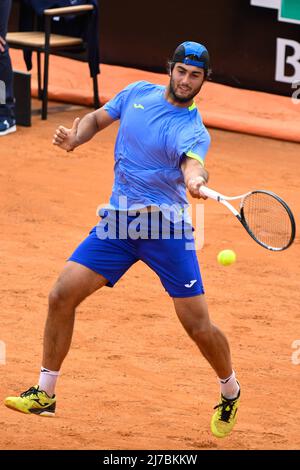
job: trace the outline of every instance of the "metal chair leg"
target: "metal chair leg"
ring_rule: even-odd
[[[47,118],[48,93],[48,79],[49,65],[50,43],[51,20],[51,18],[46,16],[45,21],[45,38],[44,61],[44,79],[43,90],[42,113],[42,120],[46,120]]]
[[[41,100],[42,100],[42,95],[41,78],[41,55],[40,51],[37,51],[37,63],[38,81],[38,99]]]
[[[48,97],[48,81],[49,61],[49,52],[45,50],[44,59],[44,76],[43,91],[42,110],[42,120],[46,120],[47,118]]]
[[[91,78],[93,78],[93,84],[94,102],[94,108],[96,109],[100,108],[99,94],[98,87],[98,81],[97,79],[98,75],[95,76]]]

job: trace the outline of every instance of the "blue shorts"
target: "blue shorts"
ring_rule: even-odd
[[[107,286],[112,287],[133,264],[140,260],[149,266],[159,277],[163,286],[171,297],[191,297],[204,293],[203,285],[195,249],[193,235],[181,231],[181,234],[171,222],[170,236],[166,237],[161,224],[151,231],[151,223],[150,221],[146,231],[140,230],[140,238],[124,236],[124,231],[138,218],[126,215],[125,222],[114,221],[114,227],[117,231],[107,232],[107,236],[104,237],[106,218],[102,219],[90,232],[88,236],[76,249],[69,260],[83,265],[105,277],[108,281]],[[144,216],[148,221],[151,216],[147,212]],[[122,234],[120,229],[122,224]]]

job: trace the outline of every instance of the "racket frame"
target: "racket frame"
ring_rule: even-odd
[[[248,233],[258,244],[267,249],[273,251],[282,251],[288,248],[293,242],[295,237],[296,231],[296,227],[294,217],[292,212],[289,207],[279,196],[274,193],[270,191],[262,190],[256,190],[250,191],[242,195],[231,197],[226,196],[206,186],[202,185],[200,190],[206,197],[210,198],[219,202],[228,208],[235,216],[240,222]],[[261,193],[266,194],[276,199],[284,208],[288,213],[291,224],[291,236],[289,242],[283,247],[278,248],[270,246],[257,239],[249,227],[245,219],[244,214],[243,207],[243,203],[246,197],[255,193]],[[227,201],[236,200],[241,198],[240,207],[240,212]]]

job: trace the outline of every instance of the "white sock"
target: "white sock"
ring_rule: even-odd
[[[221,392],[224,397],[229,399],[233,399],[237,397],[239,392],[240,388],[235,376],[235,372],[233,371],[231,375],[228,378],[224,379],[219,379],[220,384],[221,388]]]
[[[38,386],[39,384],[39,389],[44,391],[49,395],[47,396],[51,397],[54,395],[55,388],[57,379],[59,375],[59,371],[52,371],[43,367],[41,367],[40,377],[39,379]]]

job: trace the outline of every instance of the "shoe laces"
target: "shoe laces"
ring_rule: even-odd
[[[238,398],[238,397],[234,399],[226,399],[226,398],[222,396],[221,403],[220,403],[213,408],[215,409],[219,409],[220,415],[220,420],[225,422],[229,422],[232,416],[232,412],[234,411],[236,402]]]
[[[24,397],[31,396],[29,395],[34,395],[38,396],[39,391],[41,391],[37,388],[39,387],[33,387],[35,386],[31,387],[26,391],[20,394],[22,395],[19,395],[23,398]]]

